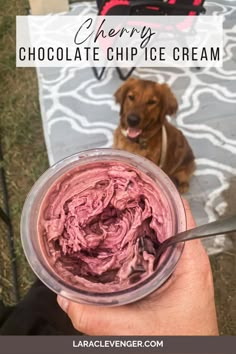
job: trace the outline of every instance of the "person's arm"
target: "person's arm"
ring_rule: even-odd
[[[199,240],[186,242],[184,250],[176,269],[170,279],[158,290],[147,297],[137,302],[131,304],[118,307],[99,307],[79,304],[71,302],[59,296],[58,297],[58,302],[62,309],[67,313],[76,329],[81,332],[91,335],[199,335],[218,335],[218,329],[215,306],[213,282],[211,269],[208,257],[204,248]],[[195,222],[188,204],[184,201],[187,217],[187,229],[195,227]]]

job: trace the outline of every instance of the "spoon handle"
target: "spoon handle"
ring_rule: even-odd
[[[163,242],[163,244],[164,248],[170,247],[169,246],[177,243],[195,239],[197,239],[214,236],[231,232],[236,231],[236,215],[233,215],[233,216],[222,218],[216,221],[188,230],[171,237]]]

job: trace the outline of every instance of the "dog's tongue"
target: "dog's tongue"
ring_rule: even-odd
[[[141,133],[142,131],[141,129],[133,128],[129,127],[128,130],[127,134],[129,138],[134,138],[138,137]]]

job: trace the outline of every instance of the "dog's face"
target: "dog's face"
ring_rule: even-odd
[[[130,78],[116,91],[115,96],[116,102],[120,104],[121,108],[120,112],[121,118],[120,124],[124,134],[125,135],[132,139],[142,136],[147,138],[153,134],[154,128],[156,132],[163,125],[166,115],[171,115],[175,114],[178,108],[177,101],[167,84],[159,84],[152,81]]]

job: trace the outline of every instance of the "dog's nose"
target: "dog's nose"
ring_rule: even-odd
[[[140,117],[134,114],[132,114],[128,116],[127,119],[128,124],[130,127],[134,127],[138,125],[140,121]]]

